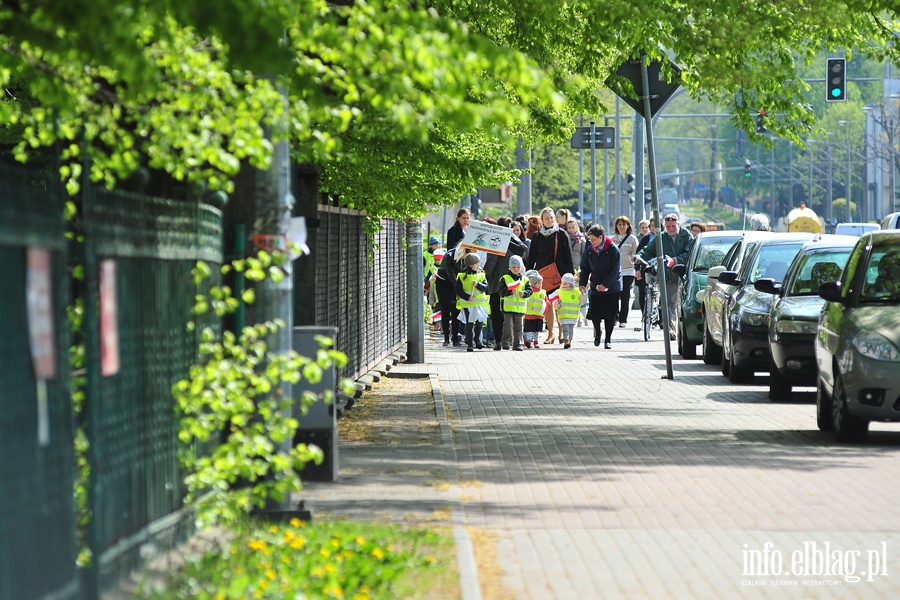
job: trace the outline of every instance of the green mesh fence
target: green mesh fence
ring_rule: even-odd
[[[88,342],[88,374],[87,423],[91,442],[92,486],[91,544],[98,561],[99,588],[105,588],[139,563],[141,548],[149,544],[161,550],[176,543],[191,526],[178,516],[184,494],[181,473],[177,458],[177,426],[170,389],[174,382],[184,377],[196,357],[197,337],[184,329],[197,292],[190,274],[196,260],[205,260],[215,266],[222,261],[221,213],[216,208],[189,202],[178,202],[120,192],[89,191],[84,200],[88,305],[96,308],[87,312],[85,326]],[[115,263],[119,359],[119,372],[104,376],[100,371],[100,318],[97,296],[99,268],[107,260]]]
[[[76,560],[75,522],[73,500],[73,433],[71,403],[68,393],[67,351],[70,339],[65,309],[68,286],[66,279],[62,205],[58,189],[50,183],[52,179],[38,171],[0,164],[0,265],[5,291],[0,297],[3,324],[0,339],[0,491],[0,598],[22,600],[41,598],[78,598],[79,594]],[[26,260],[28,246],[45,248],[51,252],[50,277],[52,291],[49,309],[53,323],[57,376],[46,381],[46,437],[39,442],[38,384],[32,363],[26,290],[29,275]]]
[[[339,373],[340,377],[357,378],[400,347],[406,339],[406,304],[405,223],[383,219],[380,231],[372,237],[364,234],[364,214],[319,204],[318,233],[312,255],[297,260],[314,260],[316,265],[316,325],[337,326],[336,348],[348,354],[348,364]],[[295,289],[295,302],[309,302],[301,283]],[[374,253],[373,260],[369,259],[369,251]]]

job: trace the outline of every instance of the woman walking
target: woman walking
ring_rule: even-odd
[[[461,208],[458,212],[454,224],[447,230],[447,243],[446,247],[450,249],[455,248],[465,235],[471,217],[469,209],[465,208]]]
[[[588,316],[594,327],[594,346],[600,346],[602,336],[605,332],[604,343],[605,349],[611,349],[611,336],[615,326],[618,299],[621,291],[620,262],[619,250],[611,238],[606,236],[602,226],[596,223],[588,231],[589,245],[582,259],[579,280],[580,291],[589,290],[589,309]]]
[[[631,289],[635,279],[635,269],[633,259],[638,247],[639,242],[632,229],[631,220],[623,214],[615,220],[616,233],[612,237],[620,252],[620,269],[622,280],[622,290],[620,296],[618,312],[618,320],[620,329],[626,327],[627,318],[631,303]]]
[[[553,208],[543,208],[540,214],[541,227],[533,236],[530,248],[525,263],[527,269],[540,271],[543,278],[543,289],[549,296],[560,287],[562,274],[567,273],[572,273],[574,269],[568,234],[555,222]],[[548,336],[544,343],[551,344],[556,340],[555,327],[556,320],[554,308],[548,308],[546,318]]]

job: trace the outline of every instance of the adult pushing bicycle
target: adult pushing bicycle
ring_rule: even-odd
[[[657,258],[653,258],[647,261],[639,257],[635,256],[634,261],[641,276],[646,280],[646,292],[644,302],[642,308],[641,329],[645,341],[650,340],[650,331],[653,326],[659,324],[658,308],[659,306],[659,289],[657,283]]]

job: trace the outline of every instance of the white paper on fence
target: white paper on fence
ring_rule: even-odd
[[[299,246],[302,255],[310,255],[310,250],[307,244],[307,230],[305,221],[305,217],[292,217],[290,226],[287,235],[290,244]],[[291,261],[299,257],[292,251],[290,254]]]

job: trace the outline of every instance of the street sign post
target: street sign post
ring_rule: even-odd
[[[594,131],[593,138],[594,144],[593,148],[598,149],[614,149],[616,146],[616,133],[614,127],[576,127],[575,132],[571,139],[571,149],[592,149],[591,143],[592,139],[591,132],[593,128]]]

